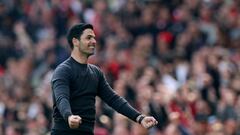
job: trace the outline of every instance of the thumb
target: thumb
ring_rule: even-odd
[[[154,121],[154,118],[152,117],[147,117],[146,116],[145,121],[148,122]]]
[[[74,121],[79,122],[81,121],[81,117],[79,115],[75,115],[72,117]]]
[[[80,119],[82,118],[78,115],[73,115],[73,119]]]

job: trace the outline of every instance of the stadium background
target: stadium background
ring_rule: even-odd
[[[51,126],[51,110],[52,104],[50,82],[51,76],[55,67],[69,56],[70,49],[65,38],[66,30],[75,23],[82,22],[87,22],[94,25],[98,42],[96,55],[91,57],[89,62],[98,65],[105,73],[111,85],[119,95],[124,97],[141,112],[155,116],[159,122],[158,126],[147,131],[137,124],[116,113],[98,99],[96,105],[97,109],[95,135],[210,135],[233,135],[240,134],[240,0],[93,0],[0,0],[0,135],[43,135],[48,134]]]

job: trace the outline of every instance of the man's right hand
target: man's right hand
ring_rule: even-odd
[[[76,115],[70,115],[68,118],[68,123],[70,128],[74,129],[79,127],[79,126],[82,122],[82,118],[80,116]]]

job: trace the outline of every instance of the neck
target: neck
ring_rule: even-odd
[[[77,50],[73,49],[75,50],[72,50],[71,55],[71,57],[77,61],[78,62],[82,64],[87,64],[88,58],[89,57],[81,53]]]

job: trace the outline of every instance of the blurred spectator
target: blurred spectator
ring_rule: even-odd
[[[117,93],[124,97],[135,107],[141,111],[154,116],[158,119],[159,124],[148,131],[119,115],[99,100],[95,103],[97,107],[95,133],[97,135],[121,134],[128,135],[207,135],[236,135],[240,134],[240,40],[240,2],[236,0],[156,0],[81,0],[38,0],[34,1],[26,0],[0,0],[0,7],[0,134],[7,135],[33,135],[48,134],[51,126],[51,113],[52,99],[50,81],[53,69],[70,55],[65,37],[67,28],[78,22],[88,22],[94,25],[96,34],[99,41],[95,56],[91,57],[90,62],[100,66],[106,74],[111,85]]]

